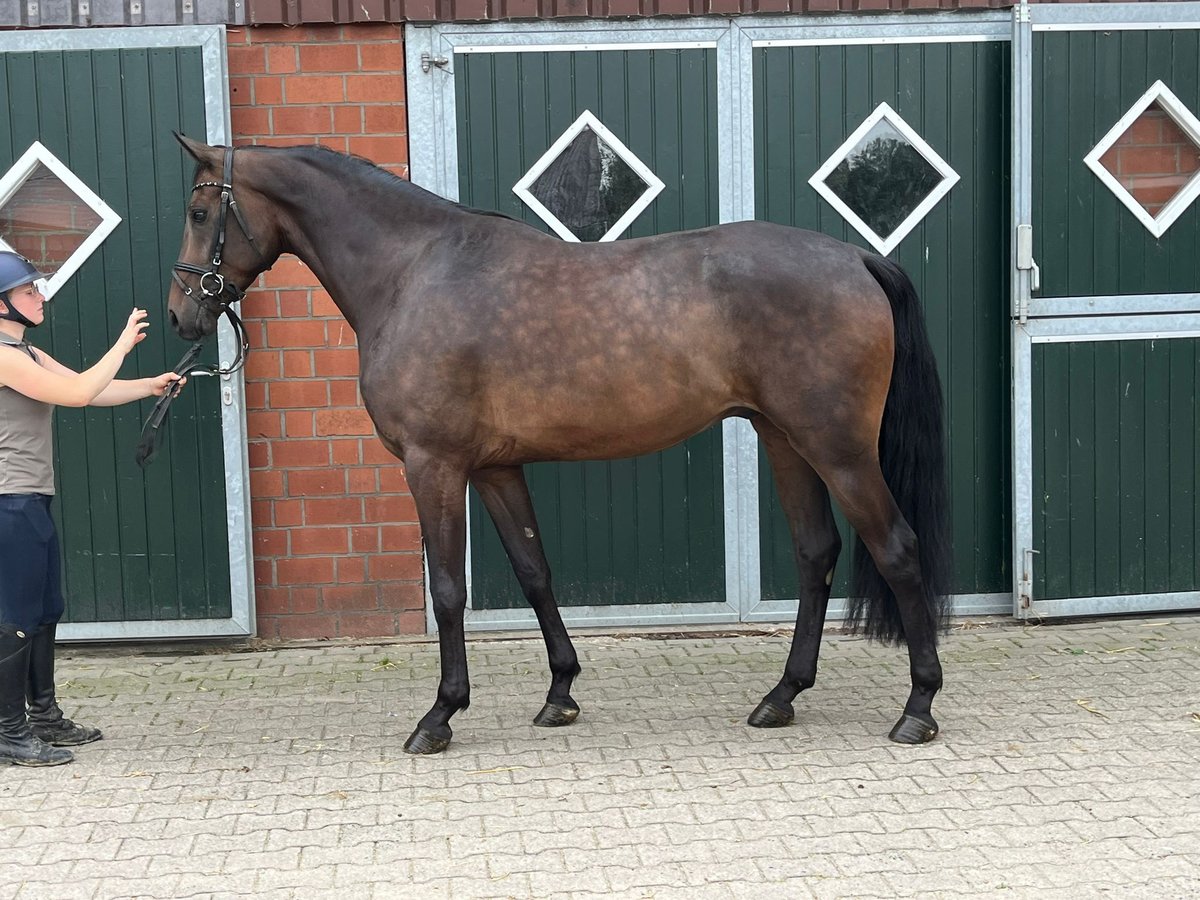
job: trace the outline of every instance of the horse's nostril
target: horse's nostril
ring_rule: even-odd
[[[176,314],[172,311],[168,311],[169,320],[170,324],[173,329],[178,330],[179,326],[178,320]]]

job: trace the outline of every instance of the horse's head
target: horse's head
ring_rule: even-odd
[[[211,146],[176,134],[177,139],[198,164],[191,195],[187,203],[183,239],[168,297],[168,317],[179,336],[191,340],[214,333],[219,316],[229,304],[238,301],[259,273],[270,267],[279,254],[275,235],[268,231],[269,218],[263,196],[246,184],[241,152],[237,154],[238,166],[235,172],[233,148]]]

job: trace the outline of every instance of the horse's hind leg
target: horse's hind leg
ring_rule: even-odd
[[[464,617],[466,601],[465,569],[466,517],[465,498],[467,475],[465,467],[417,452],[408,452],[405,457],[407,479],[415,502],[424,540],[429,570],[429,584],[439,633],[441,677],[436,701],[404,745],[406,752],[417,754],[438,753],[448,745],[452,736],[448,721],[459,710],[469,707],[469,688],[464,631]]]
[[[534,720],[534,725],[545,726],[567,725],[574,722],[579,713],[579,707],[570,695],[571,685],[580,672],[576,653],[561,618],[551,587],[551,574],[544,552],[523,470],[518,466],[490,468],[473,473],[471,478],[494,522],[524,594],[537,616],[547,648],[552,681],[545,705]]]
[[[794,716],[792,702],[798,693],[814,685],[823,625],[828,605],[834,568],[840,551],[841,541],[834,521],[827,489],[815,471],[792,447],[784,434],[761,414],[751,420],[763,442],[773,471],[782,506],[790,528],[799,576],[799,603],[791,647],[782,678],[749,716],[748,723],[756,727],[777,727],[789,724]]]
[[[869,551],[879,571],[894,593],[905,640],[908,646],[912,687],[904,712],[890,733],[891,739],[897,742],[915,744],[933,740],[939,728],[931,713],[931,704],[942,683],[942,671],[936,648],[937,621],[925,594],[918,553],[917,537],[897,507],[874,457],[860,455],[829,467],[819,466],[821,474],[837,502]]]

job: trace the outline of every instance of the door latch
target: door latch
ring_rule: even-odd
[[[1028,224],[1017,225],[1016,234],[1016,264],[1018,271],[1029,271],[1029,292],[1021,292],[1016,313],[1021,325],[1027,321],[1029,312],[1029,295],[1040,290],[1040,269],[1033,257],[1033,239],[1032,226]]]
[[[1022,569],[1019,587],[1019,609],[1024,610],[1030,610],[1032,603],[1033,556],[1041,551],[1030,548],[1025,548],[1022,555]]]
[[[433,67],[443,68],[449,64],[449,59],[444,56],[433,57],[429,52],[423,51],[420,56],[420,65],[423,73],[428,74]]]

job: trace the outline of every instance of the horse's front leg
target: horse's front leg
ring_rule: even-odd
[[[572,684],[580,671],[576,653],[562,620],[551,587],[551,573],[546,559],[526,481],[521,466],[489,468],[472,473],[471,478],[493,520],[524,595],[536,614],[546,644],[551,674],[551,683],[545,704],[534,720],[535,725],[549,727],[571,724],[578,717],[579,707],[570,694]]]
[[[466,466],[415,452],[406,453],[406,472],[424,538],[434,613],[439,631],[441,678],[436,701],[404,745],[405,751],[415,754],[438,753],[446,748],[453,735],[448,721],[456,712],[469,706],[469,686],[464,631],[464,615],[466,602],[465,561],[466,532],[465,519]]]

